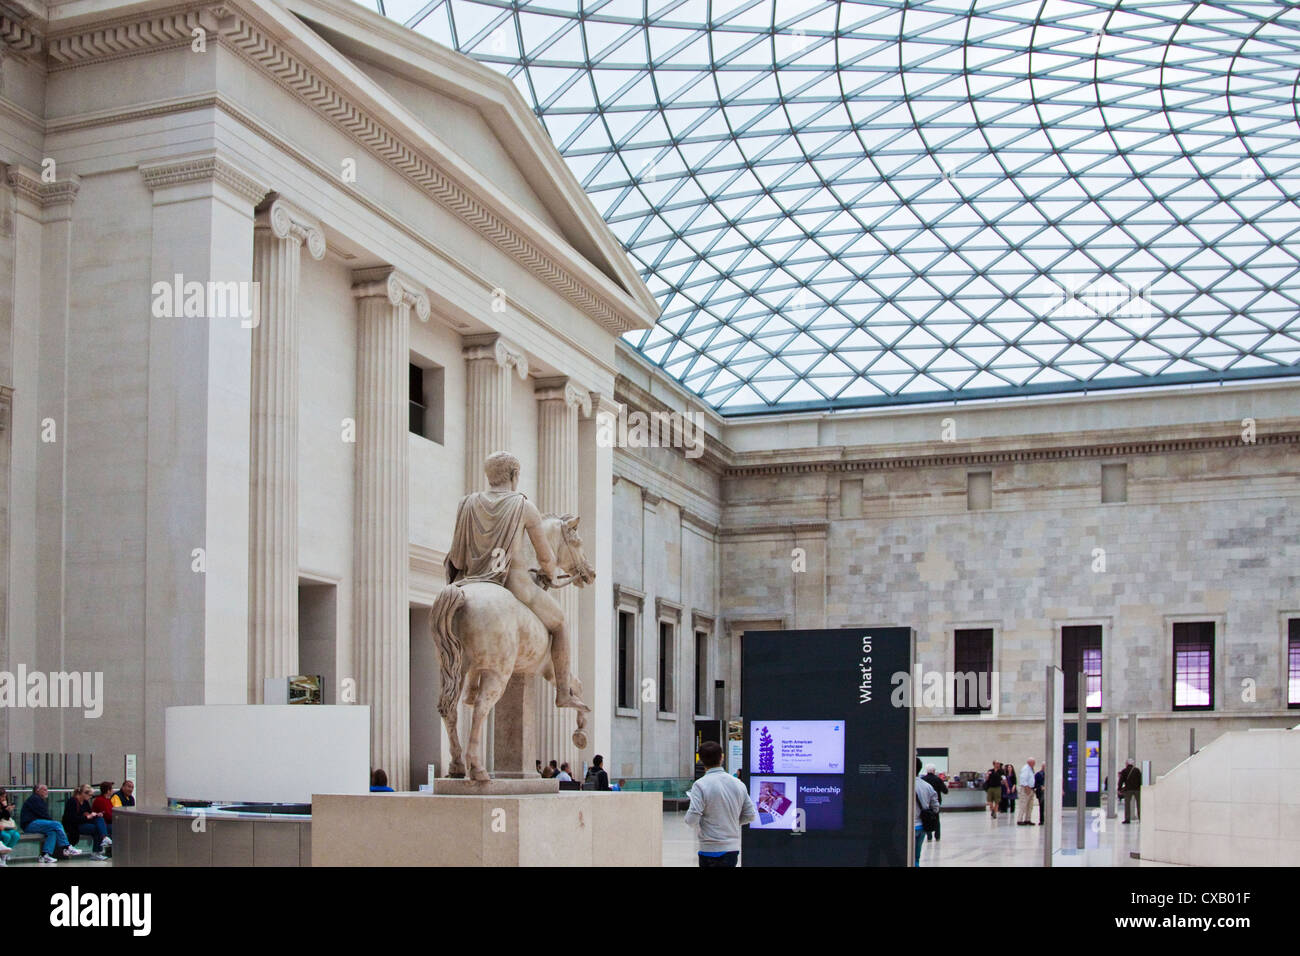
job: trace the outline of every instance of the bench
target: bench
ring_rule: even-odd
[[[23,833],[13,851],[6,858],[8,863],[35,861],[42,854],[40,849],[45,837],[38,833]],[[92,850],[93,842],[89,836],[82,835],[73,845],[87,854]]]

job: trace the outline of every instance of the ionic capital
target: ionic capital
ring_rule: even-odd
[[[591,400],[591,413],[597,416],[606,415],[617,419],[623,415],[626,409],[624,404],[617,402],[612,398],[596,391],[589,392]]]
[[[389,303],[396,307],[405,306],[413,308],[421,321],[427,321],[431,313],[431,303],[423,287],[391,266],[378,267],[353,271],[353,296],[359,299],[377,297],[386,298]]]
[[[268,230],[277,238],[295,241],[306,246],[313,259],[319,260],[323,258],[326,250],[325,238],[321,226],[282,198],[277,198],[257,215],[255,221],[255,229]]]
[[[522,349],[493,332],[488,334],[468,336],[463,338],[464,348],[463,353],[467,362],[473,361],[492,360],[501,368],[506,369],[513,367],[521,380],[526,380],[529,373],[529,365],[527,357]]]
[[[554,401],[563,401],[567,407],[580,409],[583,416],[588,418],[592,413],[592,400],[590,392],[577,386],[568,377],[555,377],[536,380],[534,391],[535,397],[539,402]]]

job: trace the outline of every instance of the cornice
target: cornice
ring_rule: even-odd
[[[805,451],[811,456],[805,460],[784,462],[777,460],[749,464],[737,463],[727,468],[722,477],[734,478],[823,473],[839,474],[902,469],[1029,463],[1073,459],[1114,458],[1181,452],[1300,445],[1300,431],[1257,434],[1253,443],[1242,442],[1239,431],[1232,434],[1190,436],[1161,440],[1098,441],[1091,444],[1084,443],[1038,447],[1006,447],[1001,449],[958,451],[941,454],[904,454],[870,457],[857,457],[857,451],[840,447],[824,449],[792,450],[784,453],[793,456]]]
[[[42,48],[42,38],[31,29],[26,22],[0,12],[0,51],[28,57],[38,55]]]
[[[673,408],[623,375],[618,373],[615,378],[615,398],[624,409],[612,412],[615,416],[633,411],[640,411],[652,414],[680,415],[690,413],[711,414],[705,409],[688,409],[686,413]],[[722,474],[732,463],[736,454],[712,434],[706,431],[702,454],[697,458],[691,460],[695,465],[701,466],[716,474]],[[677,452],[685,458],[685,449],[678,448]]]
[[[445,572],[444,562],[447,553],[413,543],[408,546],[409,560],[411,569],[441,577]]]
[[[138,167],[147,187],[152,191],[195,182],[216,181],[230,189],[254,206],[260,203],[269,191],[268,187],[220,156],[210,154],[143,164]]]
[[[696,608],[692,608],[691,612],[692,630],[706,630],[712,632],[717,619],[716,615]]]
[[[255,219],[255,230],[266,230],[276,237],[283,240],[291,240],[305,245],[313,259],[320,260],[325,256],[326,244],[324,234],[320,224],[283,199],[278,197],[258,213]]]
[[[21,198],[29,201],[43,208],[50,206],[74,201],[79,191],[80,182],[78,177],[72,176],[52,182],[43,181],[41,175],[35,171],[19,165],[10,165],[5,168],[6,181],[12,190]]]
[[[687,509],[683,506],[679,506],[682,521],[702,531],[711,536],[717,536],[720,530],[720,526],[709,521],[703,517]]]
[[[658,596],[655,601],[655,610],[657,619],[661,619],[670,620],[676,623],[680,624],[682,617],[683,605],[679,603]]]
[[[489,360],[495,362],[500,368],[507,369],[513,367],[521,380],[526,380],[529,373],[529,361],[523,349],[495,333],[467,335],[462,337],[464,359],[468,362]]]
[[[354,270],[352,274],[353,282],[352,293],[355,298],[384,298],[391,306],[413,308],[421,321],[427,321],[431,313],[431,303],[426,291],[420,285],[391,266],[376,267]]]
[[[719,537],[725,539],[754,536],[809,537],[824,536],[828,533],[830,521],[808,521],[723,527],[719,531]]]
[[[646,317],[658,315],[658,305],[591,200],[515,84],[499,71],[439,44],[366,6],[339,0],[280,0],[283,6],[321,33],[346,56],[397,71],[420,85],[469,103],[478,110],[510,153],[530,156],[522,174],[539,197],[559,199],[560,210],[551,210],[567,227],[575,227],[593,248],[579,250],[641,306]]]
[[[639,612],[644,606],[645,593],[629,586],[615,583],[613,587],[615,605],[624,604],[634,604]]]
[[[535,239],[490,207],[494,204],[432,160],[426,146],[395,131],[366,110],[284,44],[280,43],[234,3],[183,5],[160,12],[115,18],[47,37],[49,69],[53,71],[191,45],[195,28],[206,30],[206,43],[221,45],[266,74],[339,130],[416,186],[615,336],[644,327],[628,319],[603,291],[598,290]]]

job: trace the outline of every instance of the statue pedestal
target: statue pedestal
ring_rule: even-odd
[[[313,866],[662,866],[662,797],[661,793],[568,791],[553,793],[471,795],[388,793],[360,794],[315,794],[312,799],[312,862]]]
[[[497,779],[537,780],[536,762],[539,758],[537,746],[536,712],[537,679],[532,675],[516,675],[511,677],[503,694],[493,709],[494,755],[491,771]]]
[[[478,796],[517,795],[530,794],[559,793],[559,781],[555,778],[541,778],[534,772],[531,779],[498,778],[488,781],[477,781],[466,778],[438,778],[433,781],[432,792],[436,795]]]

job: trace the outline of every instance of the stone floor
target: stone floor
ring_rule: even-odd
[[[921,867],[1037,867],[1042,865],[1042,841],[1045,830],[1038,827],[1018,827],[1011,815],[1001,815],[995,820],[982,811],[947,813],[942,817],[942,839],[938,842],[926,842],[922,852]],[[1131,857],[1139,848],[1140,824],[1123,825],[1120,819],[1097,819],[1098,832],[1094,832],[1092,816],[1086,827],[1086,847],[1082,851],[1075,849],[1075,812],[1068,809],[1062,816],[1061,837],[1062,850],[1056,865],[1092,867],[1162,865],[1142,862]],[[693,832],[685,825],[683,813],[665,813],[663,866],[697,866]]]

